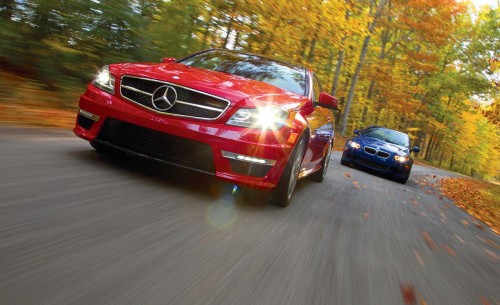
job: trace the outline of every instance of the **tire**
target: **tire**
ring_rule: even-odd
[[[290,203],[298,178],[299,173],[305,147],[305,138],[302,136],[296,145],[286,165],[277,187],[274,191],[273,196],[273,203],[278,206],[283,207],[287,207]]]
[[[316,182],[320,182],[321,183],[324,179],[326,175],[328,168],[331,155],[332,147],[332,146],[329,142],[328,146],[328,150],[326,154],[321,163],[321,169],[317,171],[311,175],[311,179]]]

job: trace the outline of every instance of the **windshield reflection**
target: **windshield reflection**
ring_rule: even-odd
[[[189,66],[228,73],[255,80],[264,82],[288,91],[301,95],[306,95],[306,71],[303,67],[296,66],[281,62],[275,61],[255,55],[238,53],[220,50],[214,50],[198,54],[179,61],[179,62]]]
[[[409,137],[405,134],[394,130],[383,128],[369,128],[363,132],[363,136],[365,136],[383,140],[390,143],[406,147],[409,147]]]

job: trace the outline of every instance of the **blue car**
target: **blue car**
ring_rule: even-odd
[[[410,148],[410,140],[407,134],[387,128],[378,126],[372,126],[360,131],[354,130],[356,136],[346,141],[341,160],[342,165],[355,164],[373,170],[380,173],[392,175],[398,181],[404,184],[408,180],[413,164],[413,158],[410,153],[421,151],[417,146]]]

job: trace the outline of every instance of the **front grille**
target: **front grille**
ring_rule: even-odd
[[[369,147],[365,147],[364,149],[366,153],[373,155],[375,155],[377,153],[376,149]]]
[[[382,151],[380,151],[374,148],[370,147],[364,147],[364,151],[368,154],[372,155],[376,155],[382,158],[388,158],[390,155],[390,153]]]
[[[160,113],[171,115],[196,118],[200,119],[211,120],[216,119],[222,115],[229,105],[229,101],[198,91],[173,84],[156,80],[127,76],[123,76],[121,82],[121,95],[125,98],[140,105]],[[177,97],[176,101],[171,108],[164,110],[159,110],[153,106],[152,98],[155,91],[161,86],[169,86],[176,90]],[[161,105],[160,109],[166,109],[165,105]],[[175,100],[174,95],[171,100]]]
[[[382,151],[378,151],[377,155],[382,158],[388,158],[390,155],[390,153]]]
[[[101,129],[97,139],[108,143],[119,148],[158,159],[177,165],[211,173],[215,172],[212,149],[208,144],[202,143],[150,129],[125,122],[112,118],[108,118]]]
[[[231,167],[233,172],[240,174],[258,177],[264,177],[269,171],[272,167],[273,166],[267,165],[257,164],[249,162],[242,161],[231,159],[229,159]]]

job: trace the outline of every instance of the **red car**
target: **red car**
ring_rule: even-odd
[[[311,175],[314,180],[321,182],[325,176],[334,139],[334,119],[331,110],[337,109],[338,100],[323,91],[317,77],[309,69],[252,54],[223,50],[206,50],[179,60],[168,58],[159,63],[129,63],[113,64],[101,68],[80,99],[77,119],[74,134],[90,142],[96,150],[117,149],[126,153],[152,159],[214,175],[218,178],[238,184],[261,189],[273,189],[273,201],[281,207],[289,204],[298,179]]]

